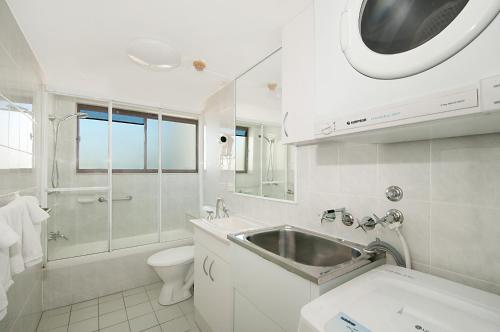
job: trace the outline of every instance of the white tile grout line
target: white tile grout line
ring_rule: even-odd
[[[90,318],[88,319],[97,318],[98,326],[98,330],[96,331],[101,331],[99,319],[100,315],[99,302],[99,297],[96,298],[71,304],[68,318],[68,322],[66,325],[66,329],[69,329],[72,311],[73,311],[73,305],[84,302],[95,300],[97,300],[98,312],[98,316]],[[152,327],[160,326],[171,320],[176,319],[180,317],[184,317],[188,322],[190,322],[189,318],[187,313],[186,313],[180,308],[182,315],[171,319],[162,323],[160,323],[156,312],[163,309],[156,310],[155,311],[153,307],[153,313],[157,322],[158,323]],[[124,308],[127,319],[126,322],[131,330],[130,321],[126,308],[124,300],[123,291],[122,292],[122,299],[124,306]],[[107,326],[106,329],[123,323],[123,321],[117,323],[113,325]],[[149,312],[144,314],[133,318],[134,319],[150,314]],[[153,306],[152,300],[148,298],[148,302]],[[42,316],[46,311],[52,310],[58,308],[54,308],[42,312]],[[107,314],[123,309],[118,309],[105,314]],[[85,308],[79,309],[74,311],[77,311]],[[51,330],[45,331],[50,332]],[[118,294],[117,292],[113,294]],[[146,303],[145,301],[141,303]],[[62,314],[67,314],[66,312]],[[66,306],[61,306],[64,307]],[[87,308],[89,307],[84,307]],[[38,330],[38,325],[37,328]]]

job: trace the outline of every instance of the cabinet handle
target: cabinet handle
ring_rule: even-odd
[[[215,261],[212,261],[209,267],[209,276],[212,282],[214,281],[214,279],[212,275],[212,268]]]
[[[208,258],[208,256],[206,256],[203,262],[203,270],[206,276],[207,275],[208,275],[205,265]]]
[[[286,125],[289,112],[286,112],[284,116],[282,124],[284,133],[287,138],[288,136],[288,134]]]

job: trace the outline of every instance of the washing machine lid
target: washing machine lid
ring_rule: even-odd
[[[500,0],[442,0],[428,1],[406,0],[348,0],[346,8],[341,17],[340,35],[341,47],[349,63],[358,71],[367,76],[380,79],[396,79],[418,74],[439,64],[456,54],[470,43],[487,27],[500,11]],[[470,59],[471,63],[476,60]]]
[[[302,319],[315,328],[307,331],[336,332],[393,332],[410,331],[421,332],[498,331],[500,326],[500,296],[488,293],[430,275],[389,265],[385,265],[362,275],[332,290],[302,308]]]
[[[193,261],[194,257],[194,246],[184,246],[182,247],[172,248],[161,251],[150,256],[147,261],[148,265],[157,267],[161,267],[170,266],[188,263]]]

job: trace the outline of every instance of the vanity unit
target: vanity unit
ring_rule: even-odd
[[[301,307],[335,287],[385,262],[385,256],[381,255],[373,256],[365,253],[362,246],[290,226],[281,226],[265,229],[261,229],[230,235],[230,259],[231,275],[234,287],[234,332],[277,331],[297,331]]]
[[[194,264],[194,271],[195,293],[194,299],[195,311],[195,319],[199,327],[205,332],[233,332],[233,292],[232,277],[229,259],[229,241],[227,237],[228,233],[241,231],[245,229],[255,228],[257,225],[246,220],[232,217],[233,218],[216,219],[208,221],[201,219],[191,221],[194,226],[194,241],[195,245]]]

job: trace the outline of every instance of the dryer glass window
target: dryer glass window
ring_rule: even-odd
[[[360,31],[363,41],[371,50],[381,54],[395,54],[405,52],[420,46],[436,36],[448,26],[460,13],[470,0],[365,0],[363,4],[360,19]]]

